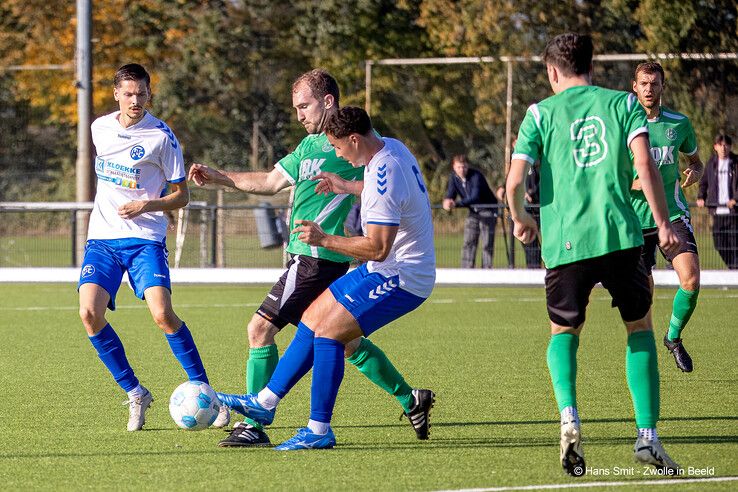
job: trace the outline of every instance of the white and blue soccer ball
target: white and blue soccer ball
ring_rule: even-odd
[[[214,391],[208,384],[200,381],[187,381],[176,388],[171,396],[169,406],[170,414],[174,421],[180,428],[188,430],[202,430],[207,428],[217,419],[221,404]]]

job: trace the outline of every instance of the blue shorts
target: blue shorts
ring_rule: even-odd
[[[399,288],[399,276],[387,277],[376,272],[369,273],[365,263],[332,283],[329,288],[337,301],[346,308],[356,320],[364,335],[368,336],[383,326],[414,310],[424,302],[425,298],[420,297]]]
[[[130,285],[138,298],[144,299],[144,292],[147,288],[155,286],[162,286],[171,291],[170,275],[167,257],[168,253],[164,242],[134,238],[99,240],[88,240],[85,249],[85,254],[79,280],[78,287],[86,283],[93,283],[99,285],[107,291],[110,296],[108,306],[111,310],[115,310],[115,298],[122,279],[123,273],[127,271]]]

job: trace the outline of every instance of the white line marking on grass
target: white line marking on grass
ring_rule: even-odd
[[[37,306],[25,307],[0,307],[0,311],[56,311],[79,310],[78,306],[75,305],[71,306],[64,306],[42,307]],[[229,308],[252,307],[257,307],[261,305],[260,303],[244,303],[240,304],[176,304],[174,308]],[[120,305],[116,306],[116,310],[123,309],[123,310],[132,309],[149,309],[145,303],[134,305]]]
[[[519,486],[492,487],[488,488],[456,489],[441,490],[436,492],[495,492],[525,490],[541,490],[564,489],[627,486],[651,486],[672,485],[692,483],[721,482],[738,481],[738,477],[734,476],[728,476],[724,477],[697,478],[691,479],[658,479],[648,480],[587,482],[568,484],[550,484]]]

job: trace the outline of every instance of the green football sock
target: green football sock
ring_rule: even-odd
[[[668,331],[668,339],[672,341],[681,337],[681,333],[684,328],[690,319],[696,307],[699,293],[699,289],[694,291],[689,291],[679,288],[673,300],[673,308]]]
[[[346,360],[352,364],[371,381],[388,393],[394,396],[402,406],[405,411],[409,412],[415,403],[411,388],[383,351],[366,338],[362,338],[359,346],[356,351]]]
[[[269,381],[276,367],[279,358],[276,344],[272,344],[267,346],[249,349],[249,358],[247,362],[247,393],[257,393],[263,389]],[[244,418],[246,422],[260,429],[264,427],[248,418]]]
[[[562,333],[551,336],[547,352],[547,361],[556,400],[560,412],[567,407],[576,407],[576,379],[577,365],[576,356],[579,344],[579,336],[567,333]]]
[[[660,396],[659,391],[659,378],[656,349],[653,331],[641,331],[633,333],[628,336],[626,359],[626,369],[627,381],[633,402],[637,428],[642,429],[655,428],[659,415]]]

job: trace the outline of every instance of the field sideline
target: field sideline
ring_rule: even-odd
[[[437,288],[429,301],[416,311],[372,336],[414,386],[432,388],[437,394],[430,442],[418,442],[406,420],[399,421],[400,406],[348,365],[333,421],[338,443],[336,450],[282,453],[267,449],[221,449],[215,445],[226,434],[214,429],[192,433],[176,429],[167,411],[169,394],[185,377],[144,305],[124,285],[120,288],[117,311],[108,318],[120,335],[135,371],[156,398],[143,432],[126,433],[127,408],[120,404],[126,398],[96,357],[77,316],[77,296],[73,284],[0,284],[0,370],[4,395],[0,423],[0,479],[6,489],[222,489],[437,490],[613,482],[612,490],[642,489],[647,478],[632,462],[634,426],[624,370],[625,332],[603,289],[594,290],[579,353],[578,393],[587,465],[601,471],[576,480],[564,475],[558,463],[558,418],[545,363],[548,329],[542,288]],[[670,455],[683,465],[703,469],[712,477],[738,476],[738,381],[735,290],[703,289],[695,315],[684,336],[695,362],[695,373],[682,375],[659,343],[662,398],[660,434]],[[174,287],[175,309],[193,331],[212,383],[218,391],[243,390],[246,352],[245,322],[268,289],[264,286],[191,285]],[[308,420],[309,376],[283,401],[269,436],[276,443],[290,436]],[[672,289],[658,289],[654,309],[659,341],[670,312]],[[682,483],[679,490],[735,490],[736,482],[688,482]],[[280,350],[285,349],[295,330],[287,328],[277,337]]]

